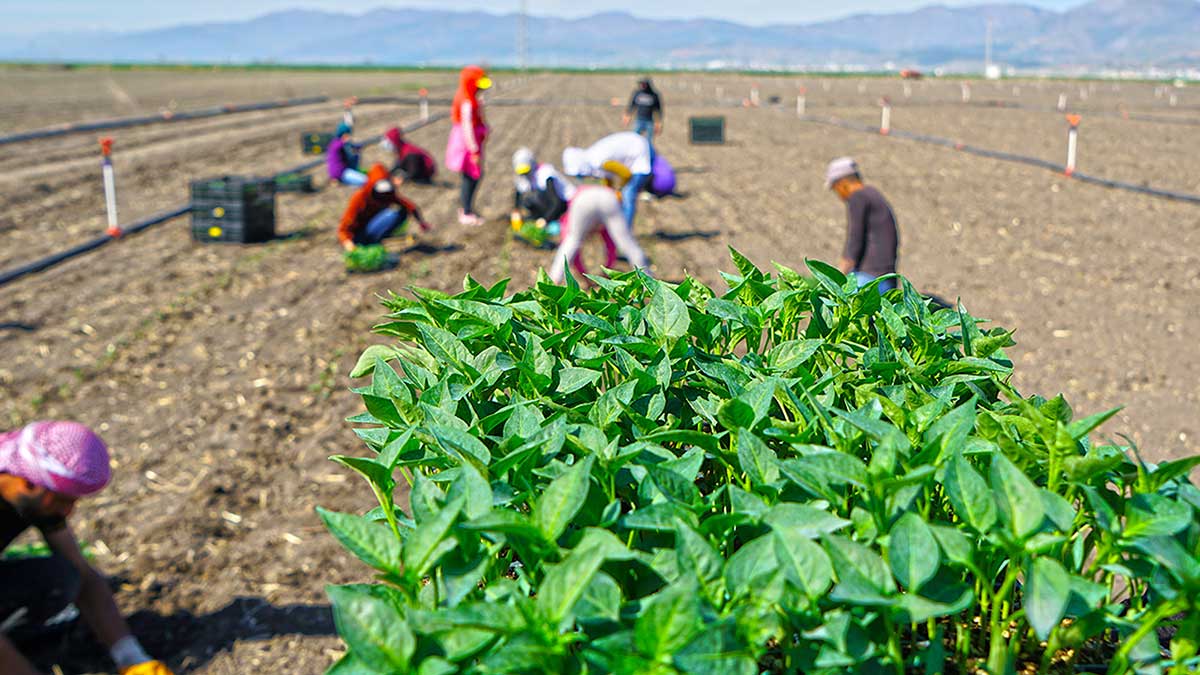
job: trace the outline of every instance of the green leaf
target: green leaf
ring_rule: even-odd
[[[590,474],[594,461],[594,455],[590,455],[575,464],[563,474],[550,483],[536,503],[533,512],[533,519],[547,540],[554,541],[563,534],[567,526],[575,517],[586,500],[590,483]]]
[[[835,532],[851,524],[848,520],[843,519],[827,511],[810,505],[791,502],[781,502],[771,508],[762,520],[774,530],[812,539]]]
[[[776,555],[787,579],[809,597],[815,600],[824,594],[832,584],[833,576],[833,568],[829,557],[821,546],[807,538],[788,529],[775,529],[772,536],[774,541]]]
[[[672,501],[689,506],[693,506],[701,501],[701,495],[695,484],[683,478],[676,472],[656,466],[649,466],[647,470],[650,478],[656,488],[665,496]]]
[[[1189,504],[1172,500],[1157,494],[1136,494],[1126,507],[1126,522],[1121,536],[1125,538],[1169,536],[1181,531],[1195,521],[1195,513]]]
[[[723,570],[724,562],[709,542],[683,521],[676,521],[675,542],[675,553],[681,577],[695,579],[702,583],[707,584],[719,578]]]
[[[603,621],[616,623],[620,621],[620,612],[622,601],[621,589],[615,580],[609,575],[603,572],[597,572],[574,607],[574,613],[577,619],[582,622],[598,622]]]
[[[405,568],[405,575],[411,580],[417,580],[424,576],[445,550],[441,545],[445,541],[451,527],[457,520],[465,502],[461,498],[449,503],[414,531],[405,542],[402,556]]]
[[[1046,516],[1041,495],[1034,483],[1002,453],[993,453],[992,458],[990,479],[1001,514],[1015,536],[1019,539],[1025,539],[1039,530]]]
[[[897,589],[885,562],[879,555],[863,544],[838,535],[826,535],[822,540],[831,559],[840,585],[856,590],[867,590],[886,595],[895,593]]]
[[[439,446],[460,463],[476,462],[478,467],[485,467],[491,462],[491,455],[484,443],[468,432],[454,427],[435,424],[430,427],[430,431],[438,442]]]
[[[1064,618],[1071,589],[1070,576],[1059,562],[1051,558],[1040,557],[1033,560],[1023,599],[1028,621],[1040,640],[1047,640],[1050,633]]]
[[[947,560],[957,565],[971,569],[975,567],[973,547],[970,539],[961,531],[952,527],[934,524],[930,525],[930,529],[941,550],[945,555]]]
[[[1067,430],[1070,436],[1075,440],[1081,440],[1094,430],[1120,412],[1122,408],[1118,407],[1101,413],[1095,414],[1085,418],[1071,422],[1067,425]]]
[[[708,626],[686,646],[674,655],[674,664],[681,671],[690,675],[756,675],[756,661],[746,653],[746,648],[738,636],[736,626],[730,622]]]
[[[778,344],[768,352],[768,363],[775,368],[782,371],[789,371],[806,363],[820,348],[825,342],[820,339],[806,339],[786,341]]]
[[[559,371],[559,381],[554,393],[562,395],[569,394],[591,385],[600,379],[602,373],[593,369],[570,367],[565,367]]]
[[[891,567],[896,578],[908,591],[916,592],[935,575],[940,565],[940,557],[937,542],[928,524],[917,513],[907,512],[893,526],[889,536],[888,554]]]
[[[690,319],[687,306],[681,298],[666,284],[662,282],[653,282],[655,287],[654,293],[644,312],[645,319],[662,344],[679,339],[687,334],[690,323]]]
[[[956,513],[977,531],[983,533],[990,531],[997,519],[996,508],[986,481],[957,451],[946,464],[943,481],[947,494]]]
[[[582,596],[604,560],[603,550],[598,547],[590,547],[580,550],[575,550],[557,565],[547,565],[547,572],[538,590],[536,603],[543,616],[560,631],[566,629],[573,620],[572,609]]]
[[[754,434],[744,429],[740,429],[736,434],[737,454],[741,468],[755,485],[769,485],[777,481],[780,475],[777,456],[765,443]]]
[[[677,583],[658,592],[643,603],[643,609],[636,622],[634,635],[635,645],[641,653],[656,660],[671,656],[690,641],[702,627],[700,595],[693,583]]]
[[[360,356],[349,375],[352,379],[364,376],[371,373],[376,368],[377,360],[386,362],[389,359],[394,359],[397,355],[395,349],[389,345],[371,345],[366,348]]]
[[[414,636],[403,616],[392,602],[361,586],[329,586],[326,591],[332,601],[335,624],[340,635],[357,659],[370,668],[384,672],[407,672],[416,644]]]
[[[400,574],[401,547],[393,532],[385,525],[370,521],[361,516],[330,511],[317,507],[316,511],[323,522],[338,541],[363,562],[376,569],[398,575]]]

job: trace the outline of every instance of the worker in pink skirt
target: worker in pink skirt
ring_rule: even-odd
[[[460,207],[458,214],[460,225],[480,226],[485,220],[475,212],[474,205],[475,195],[483,175],[483,159],[484,147],[489,131],[477,92],[491,88],[492,82],[481,67],[472,65],[464,68],[460,74],[460,86],[453,100],[451,113],[452,125],[447,145],[446,165],[449,170],[461,174]]]

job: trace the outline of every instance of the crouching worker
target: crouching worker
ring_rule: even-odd
[[[407,141],[401,129],[397,127],[392,127],[385,132],[381,145],[385,151],[394,155],[395,161],[391,172],[393,176],[399,176],[408,181],[424,185],[431,184],[436,172],[436,161],[427,151]]]
[[[628,225],[632,229],[636,212],[639,192],[644,188],[652,173],[652,153],[649,139],[634,132],[620,132],[604,137],[586,149],[570,147],[563,151],[563,169],[570,176],[602,178],[611,187],[620,192],[623,213]]]
[[[378,244],[395,233],[410,217],[415,218],[423,232],[432,229],[414,203],[400,195],[399,189],[403,179],[389,177],[387,170],[382,164],[375,164],[369,170],[366,183],[352,196],[339,224],[338,239],[344,249],[350,251],[359,245]]]
[[[539,163],[531,149],[522,147],[513,154],[513,166],[515,174],[514,218],[522,218],[522,208],[533,218],[546,223],[558,222],[560,236],[567,227],[570,203],[579,191],[578,187],[549,163]],[[617,259],[617,248],[605,229],[601,229],[600,233],[605,246],[606,259],[604,266],[610,268],[615,266]],[[586,273],[581,252],[577,251],[571,261],[574,268],[581,276]]]
[[[327,169],[330,179],[350,186],[361,186],[366,182],[367,176],[359,168],[360,158],[358,152],[359,147],[351,141],[352,127],[345,122],[341,122],[337,127],[334,138],[327,149],[326,157]]]
[[[37,670],[19,653],[16,644],[47,633],[56,621],[73,613],[72,604],[108,650],[121,675],[171,675],[166,666],[148,656],[123,619],[104,577],[87,562],[67,520],[79,499],[100,491],[110,480],[109,454],[103,441],[89,428],[76,422],[42,421],[0,435],[0,551],[7,547],[17,536],[30,527],[38,528],[52,553],[51,557],[0,561],[0,672],[9,675],[37,675]]]
[[[847,235],[844,251],[839,263],[839,269],[845,274],[853,274],[861,287],[881,276],[896,273],[899,237],[895,216],[890,205],[880,191],[873,187],[864,185],[857,163],[851,157],[834,159],[827,167],[825,186],[832,189],[847,206]],[[877,289],[882,293],[896,288],[896,280],[892,278],[881,281]]]
[[[616,248],[635,268],[644,269],[648,267],[647,257],[631,233],[621,210],[621,204],[615,192],[609,188],[598,186],[588,186],[580,189],[571,201],[567,214],[561,242],[555,254],[549,273],[550,278],[556,283],[564,282],[567,261],[577,258],[582,244],[593,231],[602,230],[611,238]]]

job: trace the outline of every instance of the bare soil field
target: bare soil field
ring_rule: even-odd
[[[153,68],[113,69],[94,67],[70,69],[51,66],[0,66],[0,134],[63,123],[91,121],[116,117],[153,114],[168,110],[175,112],[215,106],[317,96],[330,96],[338,99],[348,96],[379,96],[411,94],[423,87],[431,90],[453,88],[457,81],[456,74],[444,71],[362,72],[283,71],[275,72],[217,68],[186,70]]]
[[[347,375],[363,347],[383,340],[369,332],[379,315],[377,295],[415,285],[453,291],[468,273],[485,283],[508,277],[523,288],[552,255],[513,240],[505,219],[511,203],[510,155],[525,144],[552,160],[569,144],[587,144],[619,127],[621,110],[608,106],[542,105],[488,109],[492,129],[480,206],[490,224],[468,229],[453,223],[458,191],[448,183],[406,190],[439,228],[413,243],[393,241],[401,266],[377,275],[346,275],[333,232],[350,191],[317,178],[319,194],[281,196],[276,207],[281,239],[259,246],[202,245],[190,241],[186,219],[175,220],[0,290],[0,418],[6,427],[45,417],[75,418],[98,428],[114,450],[114,483],[76,512],[76,529],[94,548],[98,565],[115,576],[119,599],[148,648],[181,673],[231,675],[252,672],[321,674],[339,652],[323,587],[369,577],[327,534],[312,511],[317,504],[346,512],[371,506],[370,492],[326,457],[362,451],[343,419],[361,410]],[[1072,182],[1045,171],[872,135],[799,122],[787,98],[779,108],[746,109],[711,104],[719,85],[730,100],[749,90],[749,78],[682,75],[660,78],[668,122],[657,148],[676,165],[683,197],[640,204],[635,231],[663,279],[679,279],[686,273],[718,286],[732,245],[758,263],[802,267],[805,257],[836,259],[844,234],[843,206],[822,185],[824,164],[849,153],[892,201],[902,228],[901,270],[916,285],[1017,331],[1018,386],[1026,393],[1065,394],[1080,414],[1126,405],[1100,434],[1128,433],[1151,461],[1200,451],[1200,361],[1193,343],[1200,323],[1192,307],[1200,292],[1200,208]],[[292,115],[276,113],[130,130],[117,135],[123,213],[129,218],[185,202],[187,180],[225,174],[274,172],[299,161],[298,132],[337,123],[336,105]],[[103,230],[103,204],[91,138],[21,147],[22,156],[53,155],[51,167],[7,159],[0,167],[0,200],[11,212],[0,219],[0,268],[55,250]],[[951,102],[919,110],[926,131],[970,125],[982,134],[971,142],[1034,153],[1040,117],[952,105],[957,83],[916,82]],[[1142,124],[1114,120],[1111,165],[1135,167],[1163,152],[1182,188],[1200,166],[1165,135],[1139,134]],[[503,90],[504,95],[562,100],[628,97],[631,76],[547,76]],[[64,673],[109,673],[107,658],[83,633],[71,636]],[[688,145],[685,118],[701,114],[727,115],[728,143],[720,146]],[[873,91],[859,97],[854,80],[831,80],[831,104],[870,120]],[[52,117],[67,98],[108,106],[110,95],[47,89],[25,102]],[[362,136],[417,115],[411,108],[378,106],[358,111]],[[410,136],[441,156],[448,129],[443,120]],[[793,95],[800,78],[761,80],[762,97]],[[290,86],[289,75],[261,74],[263,88]],[[1155,99],[1149,88],[1123,92],[1148,105]]]

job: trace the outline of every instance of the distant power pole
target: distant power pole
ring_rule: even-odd
[[[520,70],[525,71],[528,65],[527,61],[528,57],[528,0],[521,0],[517,34],[518,60]]]
[[[992,65],[992,51],[993,29],[993,20],[989,18],[986,24],[985,51],[985,72],[990,72]]]

